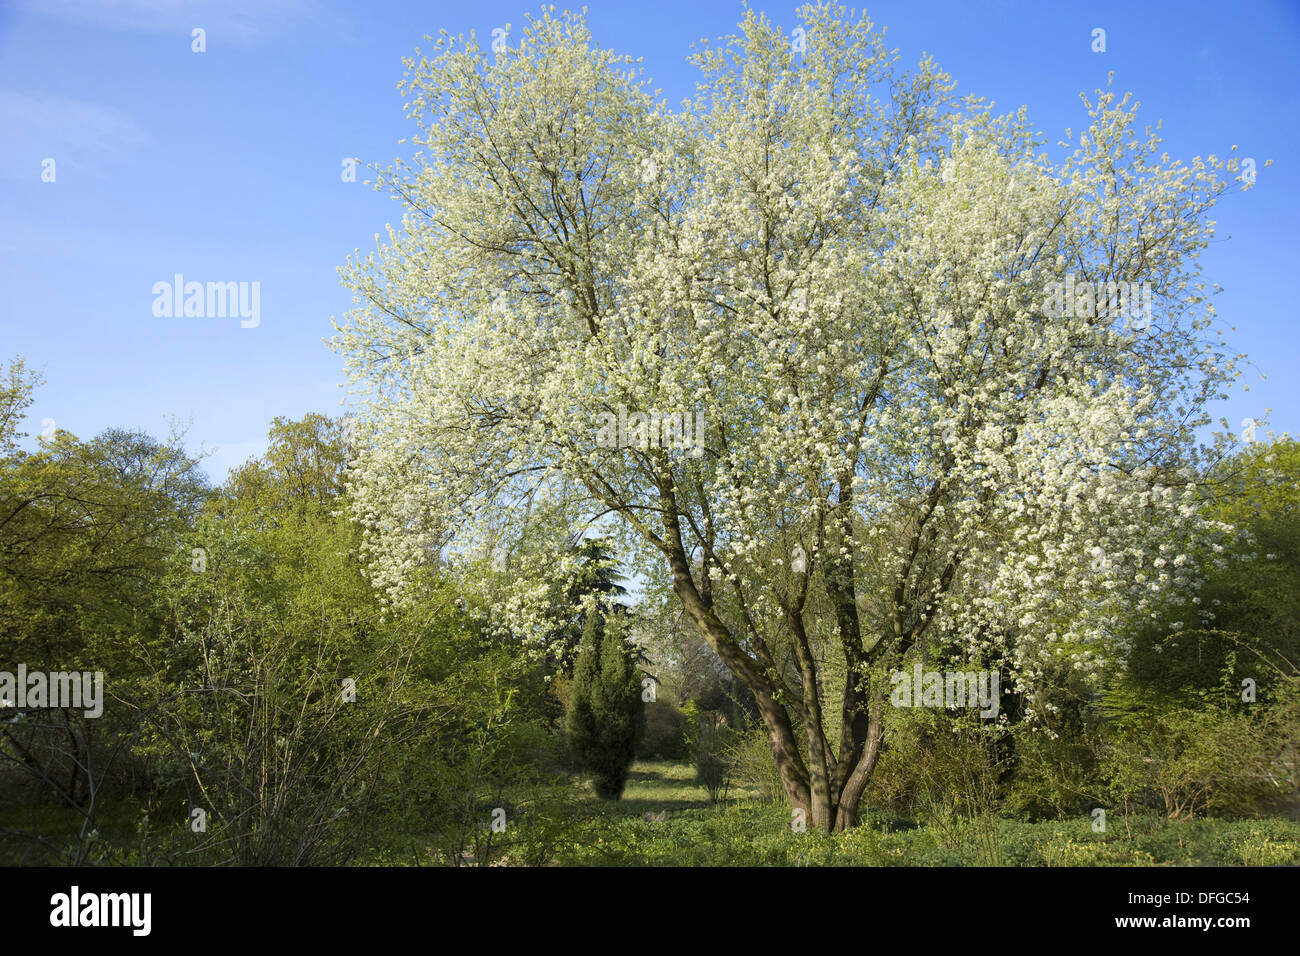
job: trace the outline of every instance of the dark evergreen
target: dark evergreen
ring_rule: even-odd
[[[626,615],[587,614],[571,687],[566,724],[570,742],[590,774],[597,794],[604,799],[618,799],[622,794],[635,751],[644,730],[645,716],[636,651],[625,638]]]

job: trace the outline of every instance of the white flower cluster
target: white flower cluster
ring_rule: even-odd
[[[788,644],[790,614],[813,614],[797,591],[820,573],[848,568],[866,646],[912,634],[1002,656],[1027,683],[1055,659],[1099,667],[1124,615],[1147,614],[1187,579],[1186,543],[1207,532],[1199,525],[1193,439],[1203,402],[1233,373],[1232,363],[1201,340],[1211,316],[1193,264],[1212,233],[1203,215],[1221,190],[1215,163],[1173,164],[1133,133],[1135,110],[1106,92],[1088,105],[1089,127],[1070,157],[1053,165],[1023,115],[995,117],[981,103],[954,104],[949,79],[928,62],[901,87],[870,93],[888,78],[889,53],[855,25],[814,24],[808,35],[841,37],[843,57],[811,53],[799,60],[756,27],[735,46],[704,50],[700,98],[677,114],[648,95],[628,59],[594,45],[579,17],[546,18],[531,24],[523,52],[498,59],[444,36],[435,59],[411,60],[404,90],[421,132],[414,167],[399,163],[380,182],[409,206],[400,227],[342,271],[358,302],[336,339],[372,423],[355,490],[375,582],[399,600],[413,570],[456,541],[483,541],[508,502],[549,483],[571,497],[574,519],[606,514],[667,581],[729,597],[713,603],[741,656],[767,667],[764,650]],[[699,458],[648,448],[599,449],[590,424],[620,409],[695,409],[706,424]],[[1074,272],[1100,284],[1155,281],[1157,323],[1146,329],[1088,312],[1043,316],[1043,288]],[[541,588],[513,573],[512,626],[543,625]],[[798,539],[805,569],[794,586],[782,570]],[[708,579],[681,556],[705,553]]]

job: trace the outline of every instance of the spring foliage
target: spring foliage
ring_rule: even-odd
[[[368,406],[354,498],[372,578],[396,601],[408,600],[414,571],[444,549],[525,519],[520,503],[542,497],[579,523],[600,517],[651,581],[670,583],[699,632],[755,694],[790,797],[819,823],[848,825],[878,752],[880,673],[934,644],[1004,667],[1006,685],[1022,691],[1059,662],[1092,671],[1123,646],[1121,618],[1157,615],[1170,590],[1192,584],[1187,544],[1221,531],[1197,509],[1204,406],[1239,372],[1213,334],[1213,309],[1196,260],[1214,232],[1207,215],[1237,160],[1171,161],[1150,127],[1140,136],[1136,105],[1106,89],[1084,99],[1084,128],[1049,152],[1022,112],[997,116],[983,100],[953,98],[953,81],[928,59],[905,72],[870,21],[828,4],[804,7],[801,51],[768,18],[748,11],[738,33],[695,54],[700,94],[676,111],[650,94],[632,59],[596,46],[580,16],[546,14],[499,54],[447,34],[409,61],[404,89],[419,151],[377,178],[406,208],[402,223],[341,271],[358,302],[334,340]],[[602,448],[599,426],[623,407],[648,414],[701,413],[705,423],[702,456],[642,442]],[[1151,286],[1153,310],[1142,322],[1082,299],[1063,311],[1048,300],[1062,282]],[[548,633],[540,592],[522,573],[493,610],[540,644]]]

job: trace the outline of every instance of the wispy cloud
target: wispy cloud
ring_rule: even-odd
[[[0,176],[35,179],[40,176],[42,161],[48,157],[55,159],[59,170],[73,170],[83,175],[102,176],[108,168],[125,160],[150,138],[131,115],[117,108],[49,95],[36,95],[0,90],[0,129],[4,130],[5,145],[0,151]]]
[[[195,27],[206,29],[209,44],[223,36],[233,43],[241,45],[255,42],[265,34],[312,19],[318,11],[315,0],[19,0],[18,7],[28,13],[53,16],[71,23],[116,30],[152,33],[188,33]]]

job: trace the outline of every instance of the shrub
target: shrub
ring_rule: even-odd
[[[597,794],[604,799],[618,799],[622,794],[637,745],[644,730],[645,715],[634,651],[624,637],[621,615],[616,614],[606,618],[599,614],[590,614],[587,619],[570,693],[566,726],[571,743],[591,775]]]
[[[1101,766],[1116,799],[1124,804],[1156,802],[1171,819],[1190,818],[1205,810],[1247,815],[1268,808],[1279,791],[1269,772],[1271,749],[1262,729],[1249,715],[1216,705],[1197,709],[1181,707],[1150,712],[1114,728]]]
[[[736,734],[734,740],[727,750],[727,758],[731,766],[733,780],[758,792],[762,800],[773,805],[784,806],[787,802],[784,788],[763,728],[759,726]]]
[[[715,803],[720,799],[724,799],[729,788],[732,769],[729,752],[736,734],[722,724],[717,714],[707,711],[701,717],[697,730],[695,756],[696,782],[706,789],[710,802]]]
[[[651,760],[679,759],[687,754],[684,735],[685,719],[682,711],[667,701],[653,701],[645,705],[645,730],[636,755],[638,759]]]

